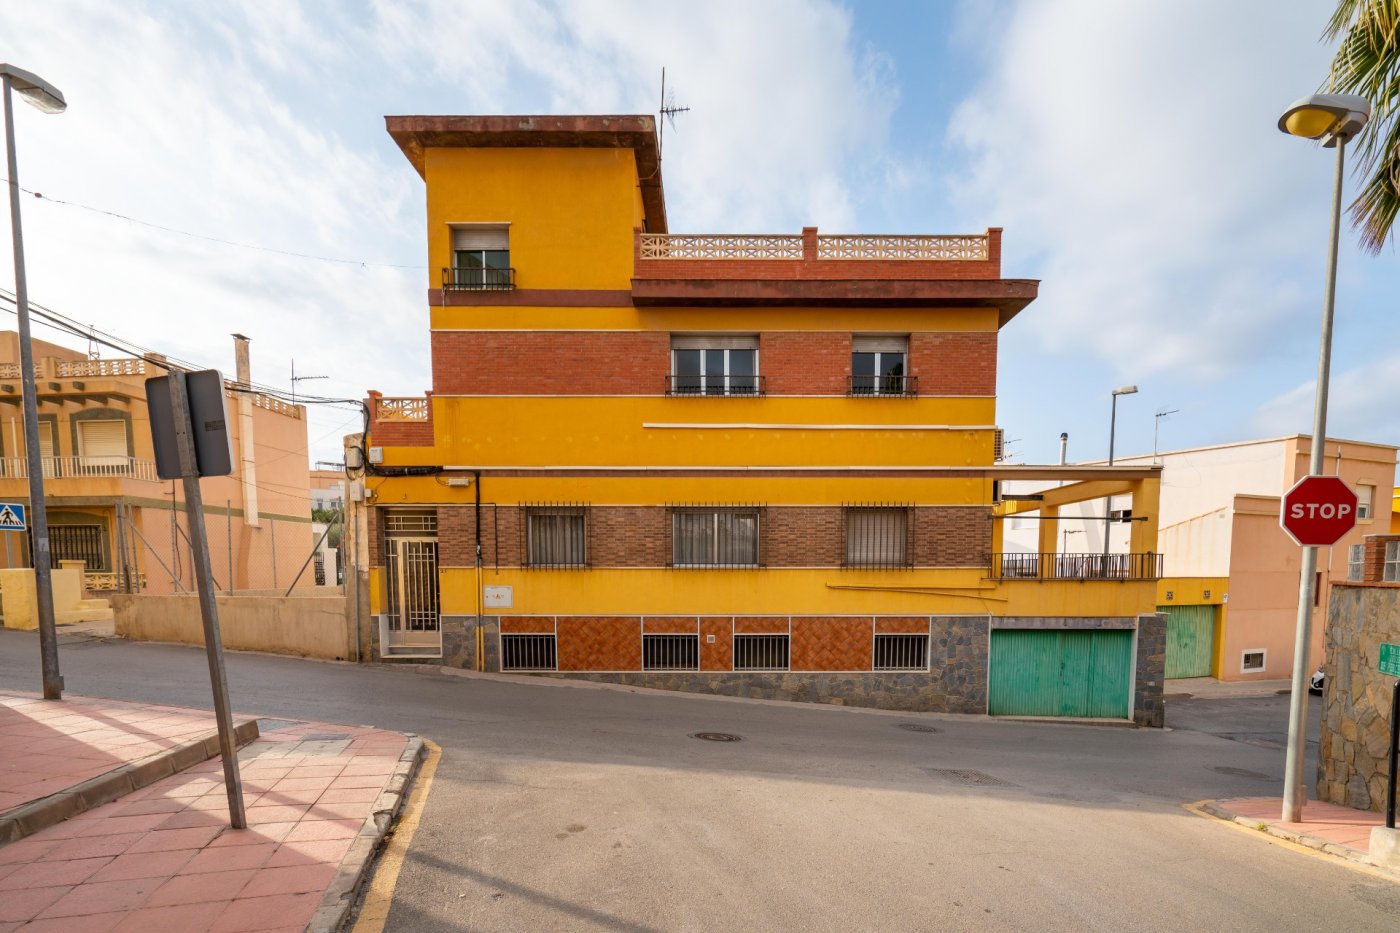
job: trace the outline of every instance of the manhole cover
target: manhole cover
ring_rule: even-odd
[[[992,787],[1014,787],[1014,784],[977,770],[925,768],[925,772],[932,776],[948,782],[965,786]]]
[[[1247,769],[1224,766],[1217,766],[1210,769],[1220,774],[1264,781],[1272,781],[1279,780],[1275,777]]]
[[[298,726],[305,725],[300,721],[295,721],[279,719],[259,719],[257,721],[260,732],[275,732]]]
[[[938,730],[934,727],[920,723],[896,723],[895,727],[909,732],[922,733],[936,733]]]
[[[742,741],[742,737],[738,735],[734,734],[718,732],[699,732],[693,733],[690,737],[706,741],[721,742],[735,742]]]

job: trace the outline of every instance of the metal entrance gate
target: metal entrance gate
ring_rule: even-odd
[[[386,648],[424,648],[441,649],[441,636],[439,617],[439,589],[437,567],[437,541],[432,538],[389,538],[386,542],[387,607],[389,616]]]
[[[1133,632],[1128,630],[993,630],[990,641],[990,674],[988,712],[992,715],[1050,716],[1107,718],[1129,718],[1131,709],[1131,684],[1133,657]]]
[[[1212,605],[1191,606],[1158,606],[1157,611],[1167,615],[1165,665],[1165,677],[1169,679],[1211,676],[1216,624],[1215,620],[1216,608]]]

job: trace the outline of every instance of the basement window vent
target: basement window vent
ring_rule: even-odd
[[[790,646],[790,637],[786,635],[734,635],[734,657],[733,668],[737,671],[785,671],[789,670]]]
[[[502,658],[500,667],[504,671],[557,671],[557,645],[556,636],[552,634],[502,634],[501,639]]]
[[[667,635],[643,635],[643,669],[649,671],[694,671],[699,669],[699,635]]]
[[[873,669],[877,671],[923,671],[928,670],[929,638],[928,634],[911,634],[895,635],[877,634],[874,638],[874,648]]]
[[[1266,666],[1266,649],[1248,649],[1242,652],[1241,673],[1262,672]]]

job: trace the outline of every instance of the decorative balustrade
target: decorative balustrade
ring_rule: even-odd
[[[55,375],[59,378],[81,378],[146,375],[147,370],[146,360],[138,358],[116,358],[78,361],[55,360]]]
[[[21,378],[21,368],[19,363],[4,363],[0,365],[0,379],[17,379]]]
[[[261,408],[294,418],[301,418],[301,407],[270,396],[258,393],[252,395],[252,402],[255,407]]]
[[[640,259],[721,260],[801,260],[803,256],[803,238],[799,235],[697,235],[641,234]]]
[[[430,420],[431,411],[428,397],[380,397],[376,399],[375,412],[376,421],[385,422],[414,422],[425,423]]]
[[[127,457],[108,457],[57,456],[41,458],[44,479],[89,478],[120,478],[159,482],[154,461]],[[0,479],[15,478],[27,478],[27,460],[22,457],[0,457]]]
[[[84,587],[88,592],[117,591],[121,590],[123,586],[123,574],[116,572],[101,572],[84,570]],[[146,573],[128,572],[125,576],[129,581],[134,591],[139,592],[146,588]]]
[[[824,260],[911,260],[922,261],[985,260],[989,258],[987,235],[828,235],[817,238],[817,258]]]

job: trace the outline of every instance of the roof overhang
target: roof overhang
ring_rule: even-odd
[[[667,225],[655,120],[651,115],[508,116],[410,116],[385,116],[387,130],[419,174],[425,177],[425,150],[429,148],[631,148],[635,157],[648,232],[667,233]]]

